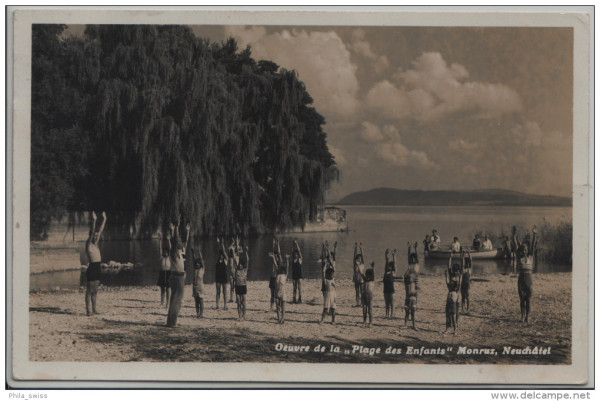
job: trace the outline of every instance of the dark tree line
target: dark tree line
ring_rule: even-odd
[[[240,52],[233,38],[218,45],[196,37],[189,28],[180,26],[88,26],[83,37],[62,37],[64,25],[33,25],[32,52],[31,238],[45,238],[51,219],[84,210],[105,210],[110,213],[112,232],[132,232],[139,236],[148,234],[180,215],[191,222],[198,234],[254,233],[301,226],[314,217],[328,187],[337,176],[335,162],[327,147],[323,118],[312,106],[312,99],[293,71],[288,71],[269,61],[252,59],[249,47]]]

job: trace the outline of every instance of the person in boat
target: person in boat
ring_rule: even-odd
[[[322,324],[326,316],[330,313],[332,318],[332,324],[335,324],[336,308],[336,304],[335,275],[335,264],[330,254],[326,250],[325,255],[325,263],[322,270],[322,288],[324,301],[323,306],[323,311],[319,323]]]
[[[386,248],[385,255],[386,262],[385,266],[385,270],[383,278],[383,292],[385,303],[385,307],[386,311],[385,318],[388,319],[392,319],[394,311],[394,295],[395,291],[394,284],[394,274],[396,271],[396,258],[395,260],[396,248],[391,253],[391,261],[389,257],[390,250]]]
[[[227,294],[229,287],[228,270],[228,255],[225,249],[224,238],[217,238],[218,259],[215,266],[215,275],[216,297],[216,303],[214,309],[219,309],[220,296],[222,291],[223,297],[223,305],[225,310],[227,310]]]
[[[471,281],[472,265],[472,258],[469,250],[466,250],[466,255],[463,259],[463,269],[461,284],[460,288],[461,292],[461,311],[465,312],[464,311],[465,304],[466,302],[466,309],[468,314],[470,305],[469,294]]]
[[[236,268],[239,256],[238,253],[238,249],[239,237],[235,237],[237,238],[232,238],[232,241],[227,251],[228,251],[228,267],[227,271],[229,284],[229,298],[228,303],[233,303],[233,297],[235,285]],[[224,296],[226,297],[226,293]]]
[[[192,256],[193,260],[194,272],[192,287],[193,297],[195,302],[196,316],[198,318],[203,318],[204,306],[203,298],[204,292],[204,282],[203,282],[205,270],[205,266],[203,256],[201,250],[198,248],[192,247]]]
[[[160,268],[157,282],[157,286],[159,286],[161,293],[161,307],[164,303],[166,298],[166,307],[169,308],[170,292],[169,284],[171,261],[170,263],[171,243],[171,235],[168,230],[164,237],[159,233],[159,251],[161,256],[160,259]]]
[[[537,230],[535,225],[532,230],[532,236],[529,242],[520,242],[518,236],[516,237],[517,249],[517,266],[519,274],[518,279],[518,289],[520,301],[521,317],[521,321],[528,325],[529,321],[530,308],[532,293],[532,277],[534,262],[535,251],[537,247]]]
[[[276,302],[275,295],[276,279],[280,265],[282,265],[282,259],[280,245],[278,239],[274,236],[273,243],[273,249],[269,256],[273,258],[273,262],[272,266],[270,279],[269,283],[270,295],[270,310],[272,310]]]
[[[170,280],[171,296],[167,319],[166,327],[172,327],[176,326],[184,292],[185,278],[185,252],[189,238],[190,227],[189,222],[186,226],[186,233],[183,242],[179,237],[179,219],[176,226],[172,222],[170,226],[171,232],[171,267]]]
[[[374,290],[374,284],[375,272],[374,268],[375,262],[371,261],[370,268],[367,268],[363,276],[363,282],[364,280],[362,297],[363,317],[363,327],[370,327],[372,323],[372,305]],[[368,324],[367,321],[367,316],[368,318]]]
[[[277,323],[282,324],[284,323],[285,303],[284,299],[285,297],[285,285],[287,278],[287,274],[289,267],[289,263],[290,255],[286,253],[286,264],[281,263],[281,259],[276,258],[275,254],[272,254],[273,263],[278,263],[278,266],[274,291],[276,307],[277,319]]]
[[[454,237],[453,241],[450,246],[450,248],[451,252],[458,253],[460,253],[462,248],[458,237]]]
[[[482,245],[481,239],[479,238],[479,234],[475,234],[475,238],[474,236],[472,247],[474,251],[478,251],[481,249]]]
[[[292,246],[292,268],[293,290],[293,303],[302,303],[301,282],[303,277],[302,274],[302,255],[298,244],[295,239]]]
[[[235,286],[236,300],[239,320],[245,320],[246,312],[246,304],[247,286],[246,282],[249,269],[249,248],[247,244],[244,251],[239,243],[239,238],[236,243],[238,251],[238,258],[236,262],[235,279]]]
[[[408,267],[403,277],[405,289],[405,317],[404,321],[406,326],[408,323],[409,317],[412,321],[412,327],[416,331],[415,318],[417,302],[418,282],[418,266],[419,268],[417,248],[418,242],[414,243],[414,252],[409,241],[408,246]]]
[[[102,211],[102,222],[96,231],[97,215],[93,210],[91,213],[91,222],[89,234],[86,244],[86,253],[89,263],[86,272],[86,291],[85,298],[86,312],[87,316],[91,316],[93,314],[98,314],[97,307],[97,292],[100,281],[101,269],[101,254],[98,243],[104,229],[107,218],[106,213]]]
[[[425,238],[423,241],[424,248],[424,252],[425,254],[429,251],[430,247],[430,238],[431,238],[429,234],[428,233],[425,237]]]
[[[429,250],[435,250],[439,249],[441,241],[441,239],[437,232],[438,231],[434,229],[433,231],[432,229],[432,235],[430,239]]]
[[[493,245],[491,241],[487,235],[484,236],[484,241],[483,241],[481,246],[481,250],[488,251],[494,250],[493,249]]]
[[[359,246],[354,242],[354,255],[353,276],[353,280],[355,288],[355,292],[356,302],[355,307],[361,307],[362,286],[364,282],[363,279],[363,275],[365,271],[364,256],[361,242]]]
[[[459,292],[461,287],[462,271],[462,256],[461,259],[461,264],[453,263],[453,258],[454,254],[452,251],[448,263],[448,268],[445,272],[445,280],[448,291],[446,303],[446,328],[444,332],[445,334],[451,326],[453,329],[453,334],[457,332],[458,324],[459,310],[458,306],[459,300]]]

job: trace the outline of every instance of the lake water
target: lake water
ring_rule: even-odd
[[[384,254],[386,248],[397,249],[397,260],[400,272],[404,271],[406,264],[406,242],[419,242],[421,273],[441,275],[448,261],[424,259],[422,253],[422,240],[436,228],[443,243],[450,243],[455,235],[464,244],[471,244],[474,233],[478,230],[508,233],[511,225],[526,226],[541,225],[545,222],[552,224],[572,221],[572,207],[491,207],[487,206],[469,207],[376,207],[353,206],[346,207],[349,232],[341,233],[305,233],[283,234],[279,236],[283,253],[291,253],[291,245],[294,238],[299,242],[303,256],[303,273],[305,278],[319,278],[321,243],[326,240],[332,245],[338,241],[336,278],[352,278],[353,243],[362,242],[366,261],[375,260],[376,277],[383,276]],[[122,263],[130,262],[142,265],[132,271],[110,277],[102,284],[109,285],[131,285],[138,286],[155,285],[159,268],[159,245],[157,240],[139,240],[135,241],[102,241],[100,245],[103,261],[113,260]],[[258,236],[247,239],[250,250],[251,261],[248,280],[268,280],[271,266],[268,254],[272,246],[272,236]],[[80,283],[80,271],[31,275],[30,289],[78,288]],[[205,277],[205,283],[214,283],[214,269],[217,253],[217,244],[215,238],[206,238],[198,241],[203,253],[207,267]],[[507,272],[511,267],[507,262],[500,260],[475,260],[473,271],[475,275]],[[571,271],[571,265],[557,265],[540,263],[537,267],[537,272]],[[80,243],[81,264],[87,264],[83,243]],[[189,272],[193,267],[188,259],[186,268]],[[191,284],[191,274],[185,280]]]

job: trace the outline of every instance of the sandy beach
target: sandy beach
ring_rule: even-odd
[[[303,304],[286,304],[286,324],[276,324],[276,313],[269,310],[269,291],[267,282],[249,282],[246,321],[238,321],[235,303],[228,303],[228,310],[215,309],[215,285],[206,285],[204,318],[197,320],[190,286],[186,286],[177,328],[165,328],[166,308],[160,305],[159,287],[102,287],[98,295],[99,316],[86,317],[83,291],[31,292],[30,297],[29,327],[30,331],[29,353],[31,361],[214,361],[299,362],[428,363],[569,364],[571,360],[571,273],[534,274],[534,291],[530,326],[521,324],[516,277],[507,275],[487,275],[473,278],[471,289],[471,312],[460,317],[458,333],[454,336],[449,332],[444,335],[446,287],[441,276],[421,276],[417,315],[417,332],[405,326],[403,313],[404,289],[402,282],[396,282],[395,319],[384,319],[385,311],[381,281],[377,282],[373,311],[374,323],[371,328],[362,328],[362,309],[354,306],[354,286],[351,280],[337,280],[337,324],[331,325],[329,316],[323,324],[317,324],[323,307],[319,280],[303,280]],[[288,280],[285,299],[292,299],[292,283]]]

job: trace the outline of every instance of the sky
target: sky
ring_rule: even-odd
[[[571,28],[510,28],[323,26],[191,26],[196,35],[220,42],[231,36],[237,40],[240,50],[250,44],[253,58],[272,60],[284,68],[296,71],[314,100],[314,107],[325,117],[328,145],[340,171],[340,180],[329,191],[327,199],[333,201],[353,192],[380,187],[432,190],[497,188],[539,194],[572,196],[573,92],[573,32]]]

